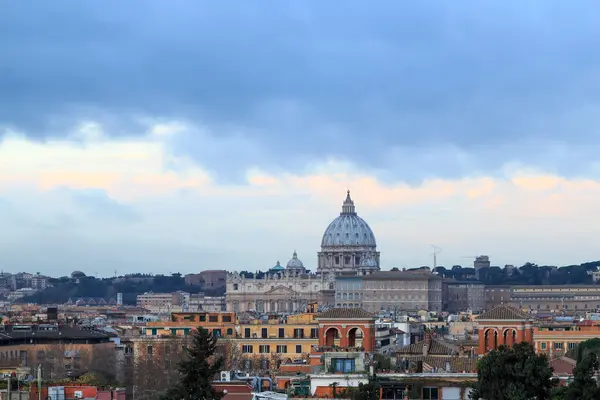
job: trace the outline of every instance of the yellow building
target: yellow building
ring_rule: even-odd
[[[186,336],[194,329],[201,327],[207,330],[217,337],[226,339],[225,341],[238,348],[243,358],[251,358],[270,359],[274,358],[295,360],[304,358],[311,352],[312,346],[318,344],[318,325],[312,313],[300,314],[289,316],[285,319],[278,318],[266,320],[259,320],[239,321],[234,312],[209,313],[172,313],[171,321],[159,322],[149,322],[142,330],[142,335],[150,337],[161,338],[173,336]]]

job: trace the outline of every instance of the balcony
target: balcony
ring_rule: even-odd
[[[314,353],[318,353],[341,352],[363,352],[365,351],[363,347],[351,347],[329,346],[312,346],[312,352]]]

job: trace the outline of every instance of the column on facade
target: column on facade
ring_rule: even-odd
[[[527,341],[529,343],[533,344],[534,339],[533,336],[533,326],[530,324],[526,324],[525,327],[525,341]]]
[[[505,329],[503,333],[504,344],[508,347],[513,347],[511,346],[515,343],[512,343],[512,334],[513,330],[509,328],[510,329]]]
[[[478,334],[479,338],[478,349],[478,354],[481,355],[485,354],[486,352],[485,330],[485,327],[480,327],[479,333]]]

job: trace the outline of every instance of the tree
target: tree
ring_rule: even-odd
[[[545,354],[536,354],[532,345],[524,342],[516,344],[512,347],[501,346],[496,350],[492,350],[477,363],[478,379],[470,395],[471,400],[485,399],[504,400],[527,400],[531,399],[542,400],[550,400],[553,387],[558,383],[552,377],[553,371]]]
[[[176,367],[185,358],[184,349],[188,342],[188,337],[180,336],[167,338],[142,340],[137,342],[135,349],[134,363],[130,363],[123,366],[124,382],[130,392],[135,394],[136,399],[152,400],[160,398],[166,388],[179,381],[181,377]]]
[[[380,386],[377,381],[376,377],[370,377],[368,383],[359,383],[357,393],[353,396],[353,400],[378,400],[380,397]]]
[[[578,362],[574,370],[574,374],[573,381],[565,388],[560,388],[562,389],[556,397],[565,400],[595,400],[600,399],[600,390],[595,376],[600,368],[600,363],[596,354],[592,352],[588,354]]]
[[[179,364],[177,369],[181,375],[179,382],[169,388],[163,398],[165,400],[219,400],[223,397],[224,393],[219,393],[213,388],[212,383],[216,374],[221,370],[223,363],[223,358],[214,356],[217,346],[217,338],[210,334],[208,330],[199,327],[193,334],[191,346],[185,348],[185,358]]]
[[[224,348],[224,365],[225,369],[230,371],[241,370],[243,367],[244,355],[241,350],[239,343],[237,341],[230,339],[222,340]]]

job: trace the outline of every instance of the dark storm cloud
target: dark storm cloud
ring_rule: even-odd
[[[207,125],[223,156],[210,159],[212,169],[241,171],[249,165],[282,165],[293,170],[308,161],[334,155],[360,164],[380,168],[394,163],[380,154],[385,149],[453,145],[469,153],[481,151],[492,152],[492,156],[477,160],[478,168],[497,167],[508,158],[531,159],[531,149],[543,142],[584,144],[596,139],[599,69],[600,5],[596,2],[533,1],[461,2],[344,1],[340,2],[306,1],[165,1],[159,0],[85,2],[64,0],[59,2],[3,2],[0,23],[0,124],[16,127],[35,137],[61,134],[69,124],[86,117],[102,120],[112,134],[133,133],[135,116],[146,115],[179,118]],[[178,148],[199,158],[207,152],[206,141],[189,134],[180,140]],[[261,150],[231,158],[221,144],[241,138]],[[492,150],[523,142],[530,144],[522,154],[497,154]],[[438,168],[439,175],[459,173],[461,168]],[[581,114],[582,106],[592,112]]]

